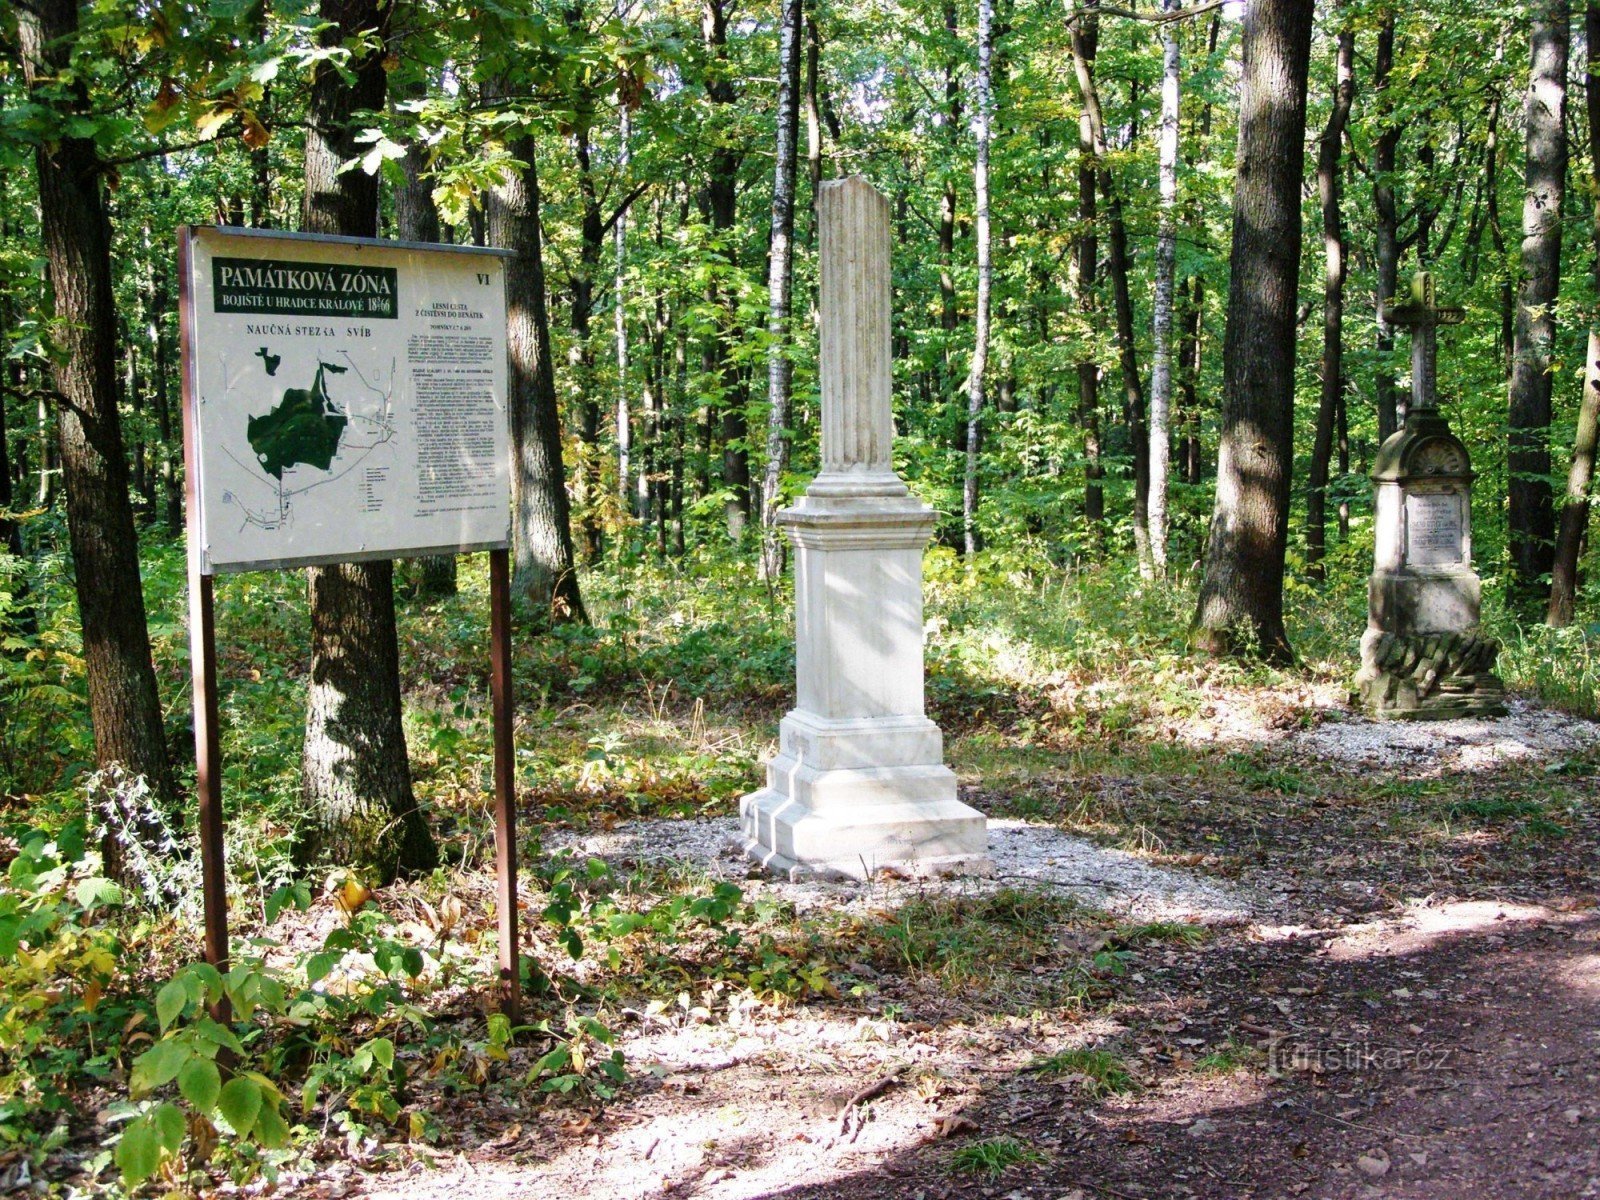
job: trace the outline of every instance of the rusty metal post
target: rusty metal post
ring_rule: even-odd
[[[514,711],[511,670],[509,550],[505,549],[489,550],[491,628],[490,632],[492,729],[494,748],[494,772],[500,1005],[514,1027],[520,1020],[520,974],[517,915],[518,900],[514,739]]]
[[[204,572],[199,517],[197,439],[192,353],[191,232],[186,226],[179,234],[179,287],[181,398],[185,462],[185,484],[190,636],[198,812],[204,911],[205,960],[221,971],[227,971],[229,956],[226,879],[215,642],[213,576]],[[227,1018],[226,1000],[222,1001],[220,1020]]]

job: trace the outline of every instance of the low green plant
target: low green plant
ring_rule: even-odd
[[[1028,1068],[1043,1077],[1074,1078],[1085,1096],[1094,1099],[1130,1091],[1135,1087],[1134,1078],[1120,1058],[1109,1050],[1074,1048],[1061,1051],[1034,1061]]]
[[[981,1174],[993,1177],[1000,1175],[1013,1166],[1043,1161],[1043,1155],[1013,1138],[1003,1137],[979,1141],[959,1148],[951,1155],[951,1168],[957,1172]]]

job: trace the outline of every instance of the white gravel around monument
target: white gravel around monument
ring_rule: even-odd
[[[731,819],[639,820],[600,834],[553,835],[546,840],[551,851],[566,847],[616,864],[632,862],[679,862],[697,868],[716,878],[737,880],[744,888],[782,897],[802,913],[813,910],[856,911],[889,907],[911,896],[981,894],[1007,887],[1037,890],[1060,890],[1087,905],[1143,921],[1184,920],[1211,923],[1249,919],[1270,903],[1249,890],[1173,868],[1154,865],[1133,853],[1102,847],[1047,825],[1012,819],[991,819],[988,823],[993,874],[986,877],[949,877],[919,880],[880,878],[867,883],[808,882],[792,883],[759,873],[734,845],[736,825]]]
[[[1290,750],[1352,767],[1375,766],[1424,773],[1483,771],[1507,763],[1553,761],[1600,745],[1600,724],[1512,699],[1506,716],[1498,718],[1467,718],[1438,721],[1375,721],[1357,716],[1327,722],[1289,738]]]

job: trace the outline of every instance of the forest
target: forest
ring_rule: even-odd
[[[1061,0],[486,0],[0,0],[0,1112],[0,1195],[364,1194],[674,1196],[1353,1196],[1403,1181],[1418,1196],[1577,1195],[1600,1179],[1592,1142],[1600,884],[1600,568],[1591,512],[1600,417],[1600,4],[1549,0]],[[510,454],[512,640],[522,1013],[497,1011],[491,566],[482,552],[215,575],[217,714],[195,713],[192,627],[180,230],[210,226],[480,247],[503,252]],[[988,816],[993,879],[930,883],[889,872],[858,887],[770,878],[724,847],[796,700],[796,547],[779,522],[823,467],[819,195],[848,176],[871,183],[890,212],[893,470],[936,516],[922,566],[926,706],[965,801]],[[1413,316],[1424,296],[1450,311],[1427,382],[1470,460],[1471,649],[1505,682],[1506,717],[1417,723],[1368,721],[1353,691],[1386,542],[1371,475],[1417,415]],[[195,748],[218,735],[231,959],[208,961]],[[279,480],[303,450],[291,425],[349,384],[320,365],[259,428],[263,463]],[[1495,1116],[1527,1072],[1543,1156]]]

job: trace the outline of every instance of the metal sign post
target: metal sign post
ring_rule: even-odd
[[[514,745],[510,626],[510,465],[503,251],[242,229],[185,227],[179,231],[180,326],[191,654],[206,961],[225,971],[229,960],[214,613],[214,573],[487,549],[490,569],[490,668],[496,835],[499,1005],[514,1025],[520,1019]]]

